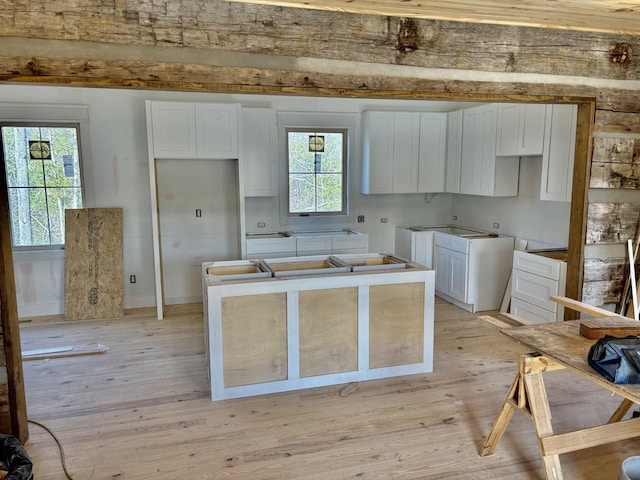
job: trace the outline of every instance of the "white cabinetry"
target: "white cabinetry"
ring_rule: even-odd
[[[564,296],[566,280],[566,263],[563,259],[549,258],[541,254],[519,251],[514,251],[511,294],[511,313],[516,316],[535,323],[543,323],[561,321],[564,317],[564,308],[549,298],[552,296]]]
[[[497,133],[496,156],[515,156],[542,155],[544,141],[546,104],[517,104],[497,104]]]
[[[254,259],[296,256],[296,239],[291,237],[265,238],[268,236],[261,238],[260,234],[246,239],[246,247],[247,259]]]
[[[242,155],[244,170],[245,189],[244,195],[248,197],[278,196],[277,167],[277,137],[276,114],[275,110],[264,108],[241,108]]]
[[[447,132],[447,114],[443,113],[420,113],[419,153],[418,176],[418,192],[427,192],[432,193],[445,191],[446,152]]]
[[[416,193],[418,186],[419,135],[420,114],[416,112],[391,112],[369,111],[363,113],[363,193],[367,194],[388,193]]]
[[[185,158],[231,159],[238,157],[238,106],[234,104],[222,104],[171,102],[150,102],[151,108],[152,140],[154,158],[180,159]]]
[[[338,254],[355,254],[368,253],[369,243],[367,234],[357,233],[346,234],[342,232],[335,233],[329,232],[313,232],[309,233],[293,233],[286,236],[274,236],[269,239],[270,235],[251,234],[247,236],[246,245],[247,259],[269,258],[299,256]]]
[[[460,185],[462,145],[462,130],[463,110],[448,113],[447,124],[447,139],[446,162],[446,172],[445,191],[451,193],[460,193]]]
[[[425,230],[417,231],[409,227],[396,227],[395,242],[395,253],[402,258],[412,261],[428,268],[433,268],[433,254],[434,230]]]
[[[543,154],[543,158],[540,200],[545,200],[567,202],[571,202],[577,116],[577,105],[550,105],[546,112],[545,135],[545,146]]]
[[[497,103],[463,110],[463,126],[461,172],[460,193],[473,195],[494,196],[517,196],[518,187],[519,162],[518,157],[496,157],[496,149]]]
[[[502,236],[498,237],[487,236],[475,238],[464,238],[459,236],[435,232],[434,237],[434,266],[436,270],[435,283],[436,295],[470,312],[499,309],[512,267],[513,237]]]

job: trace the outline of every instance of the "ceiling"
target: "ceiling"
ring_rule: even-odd
[[[640,35],[640,0],[522,0],[518,1],[496,0],[452,0],[442,1],[420,0],[230,0],[239,2],[365,14],[466,22],[513,25],[636,35]]]

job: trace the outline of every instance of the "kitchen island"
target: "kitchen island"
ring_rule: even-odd
[[[245,260],[202,263],[206,356],[212,400],[218,400],[411,374],[430,372],[433,367],[434,271],[390,254],[325,255],[257,260]]]

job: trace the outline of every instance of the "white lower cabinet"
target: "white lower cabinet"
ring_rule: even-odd
[[[341,232],[332,235],[330,231],[325,234],[311,233],[313,234],[295,233],[273,238],[266,238],[259,234],[251,234],[247,236],[246,243],[247,259],[272,258],[317,255],[342,254],[355,254],[368,253],[369,247],[368,235],[360,233],[345,234]]]
[[[434,232],[434,251],[435,285],[436,295],[468,311],[472,312],[499,309],[512,267],[513,237],[488,235],[480,237],[468,238],[443,233]]]
[[[511,313],[516,316],[535,323],[544,323],[564,320],[564,308],[549,298],[552,296],[564,296],[566,280],[566,261],[561,258],[548,258],[543,251],[538,254],[524,251],[514,251],[511,293]],[[554,252],[553,256],[561,256]]]

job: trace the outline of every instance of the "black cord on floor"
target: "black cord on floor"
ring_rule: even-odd
[[[40,427],[49,433],[53,438],[57,444],[59,449],[61,461],[62,466],[65,474],[68,480],[74,480],[70,473],[68,471],[66,463],[66,460],[63,448],[59,440],[53,432],[48,427],[41,423],[30,419],[28,419],[28,422]]]

